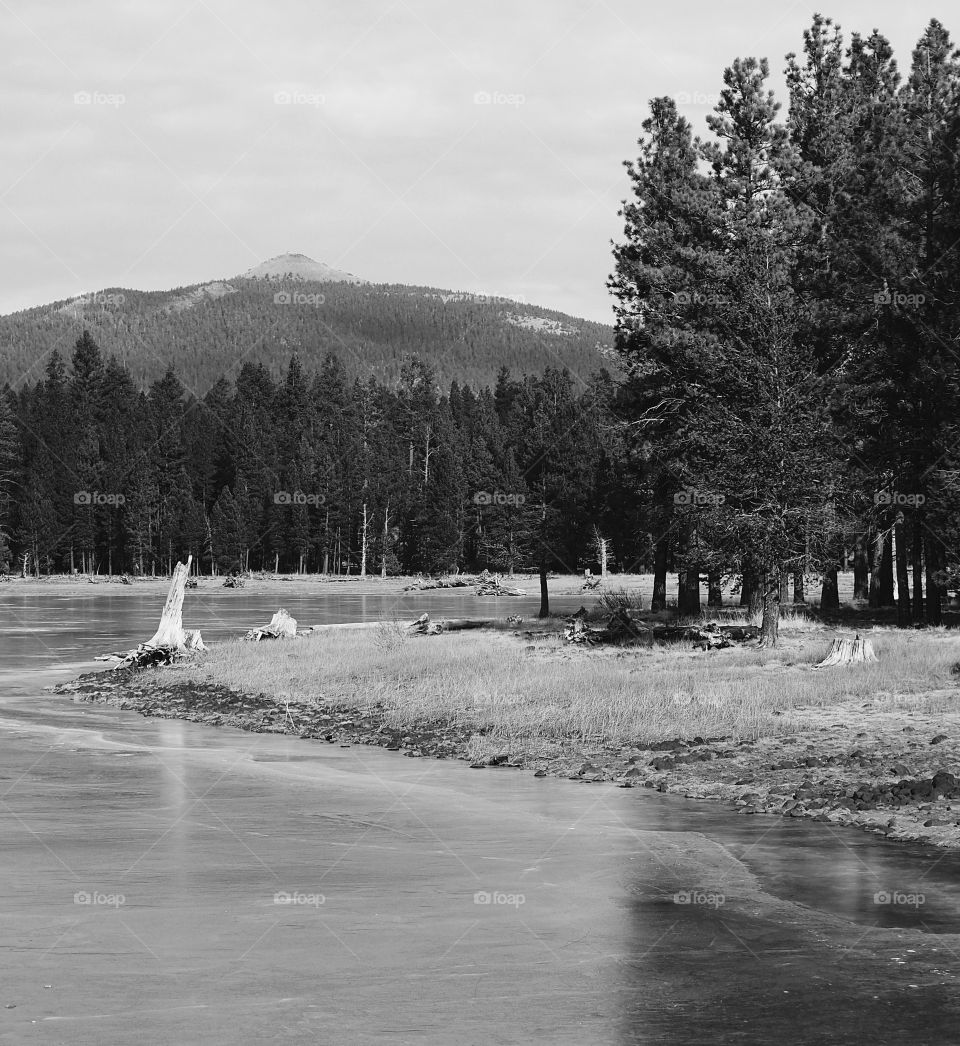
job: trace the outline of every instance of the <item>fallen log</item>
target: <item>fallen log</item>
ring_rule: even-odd
[[[858,634],[853,638],[836,636],[826,657],[813,668],[817,669],[827,667],[845,666],[850,664],[875,662],[879,660],[870,641],[863,639]]]
[[[437,635],[446,632],[489,627],[494,623],[491,619],[448,619],[437,621],[431,621],[428,614],[424,613],[418,619],[407,626],[408,633],[412,635],[424,634],[429,635]]]
[[[129,667],[144,667],[161,664],[170,664],[188,650],[206,650],[199,630],[184,630],[182,623],[182,610],[185,588],[189,573],[192,556],[187,556],[187,563],[177,563],[173,573],[170,586],[157,631],[147,642],[139,644],[136,649],[125,653],[113,653],[97,656],[96,661],[115,661],[114,669]]]
[[[401,591],[423,591],[452,588],[467,587],[477,583],[475,578],[468,576],[445,577],[434,579],[419,579],[412,584],[404,587]]]
[[[274,614],[269,623],[261,628],[256,628],[248,631],[242,639],[250,641],[260,641],[264,639],[293,638],[297,637],[297,622],[286,610],[281,608]]]

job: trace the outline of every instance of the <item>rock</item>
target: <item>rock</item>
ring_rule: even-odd
[[[930,744],[932,745],[941,743],[949,739],[947,734],[939,734],[930,740]]]
[[[634,765],[628,769],[623,775],[625,778],[632,779],[642,776],[642,771]]]
[[[668,756],[664,756],[652,760],[649,765],[655,770],[660,771],[673,769],[676,765],[675,760]]]
[[[539,778],[547,776],[547,771],[541,768],[535,771],[534,776]]]
[[[469,768],[477,769],[481,769],[486,768],[487,764],[484,762],[474,762],[469,765]]]

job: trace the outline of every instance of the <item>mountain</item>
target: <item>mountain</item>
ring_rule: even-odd
[[[350,273],[336,269],[322,262],[318,262],[305,255],[287,253],[268,260],[246,271],[237,279],[263,279],[278,280],[287,279],[311,282],[345,282],[364,283],[368,282]]]
[[[424,287],[372,283],[302,255],[285,253],[233,278],[157,292],[113,288],[0,317],[0,387],[7,381],[14,387],[40,379],[53,348],[69,359],[74,342],[87,328],[105,353],[121,358],[136,382],[144,386],[161,377],[171,363],[186,387],[201,395],[221,377],[234,378],[244,362],[263,363],[275,378],[284,370],[292,354],[299,354],[306,369],[316,369],[328,351],[338,354],[351,376],[388,382],[397,377],[404,355],[417,354],[432,365],[443,388],[453,380],[477,386],[493,384],[502,365],[516,375],[541,372],[547,367],[565,367],[582,378],[611,363],[606,355],[613,340],[611,327],[504,298]]]

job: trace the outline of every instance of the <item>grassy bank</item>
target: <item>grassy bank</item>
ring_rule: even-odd
[[[861,827],[899,839],[919,839],[943,846],[960,846],[960,674],[960,634],[945,630],[901,631],[876,627],[868,632],[881,660],[874,664],[815,670],[836,632],[807,616],[787,617],[780,648],[769,652],[752,643],[707,653],[687,644],[639,647],[573,647],[562,642],[556,621],[544,635],[505,628],[410,637],[395,621],[364,629],[327,629],[290,641],[220,644],[201,657],[156,671],[92,676],[66,687],[83,700],[107,700],[142,712],[349,744],[378,744],[414,755],[464,758],[476,767],[509,764],[587,782],[607,781],[732,802],[743,812],[812,817]]]
[[[174,670],[183,681],[220,684],[236,690],[264,694],[284,704],[380,710],[389,725],[401,729],[423,722],[447,722],[475,730],[484,750],[500,746],[529,758],[557,744],[599,742],[610,744],[655,744],[668,739],[720,736],[741,740],[788,733],[797,728],[792,712],[799,707],[827,708],[873,699],[883,707],[942,712],[953,702],[941,692],[955,683],[950,668],[960,657],[960,638],[945,632],[877,632],[872,639],[881,652],[881,662],[848,670],[812,671],[830,644],[827,632],[786,632],[781,650],[765,651],[750,645],[706,654],[687,645],[622,650],[569,648],[556,636],[529,642],[508,632],[469,631],[432,637],[406,637],[401,627],[386,622],[376,629],[322,632],[285,645],[234,643],[220,645],[202,660]]]

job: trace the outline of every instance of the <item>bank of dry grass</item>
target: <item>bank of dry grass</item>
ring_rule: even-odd
[[[945,631],[905,632],[878,630],[870,632],[880,663],[817,671],[812,668],[829,648],[832,632],[786,629],[780,650],[768,651],[749,646],[705,653],[686,645],[618,650],[568,648],[556,636],[530,642],[506,632],[469,631],[432,637],[408,637],[387,622],[376,629],[327,631],[290,641],[256,644],[237,642],[217,646],[200,660],[174,670],[179,680],[219,684],[251,694],[263,693],[281,703],[382,710],[388,725],[403,729],[423,723],[447,723],[477,731],[477,752],[505,744],[528,755],[541,754],[562,743],[647,744],[679,738],[709,737],[756,738],[809,729],[809,718],[790,715],[793,709],[823,708],[826,723],[830,708],[872,699],[874,707],[934,712],[952,708],[957,687],[951,668],[960,658],[960,636]]]

